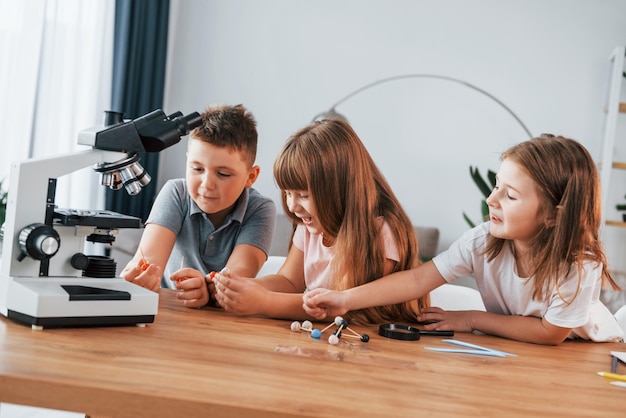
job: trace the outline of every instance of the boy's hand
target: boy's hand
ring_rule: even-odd
[[[160,267],[149,263],[145,259],[141,258],[137,264],[133,264],[129,263],[123,270],[120,275],[122,277],[127,281],[138,285],[154,292],[158,292],[161,286],[161,282],[162,272]]]
[[[346,297],[344,292],[327,290],[328,289],[318,288],[305,293],[303,296],[303,308],[307,314],[318,320],[322,320],[328,317],[332,317],[344,315],[348,312]]]
[[[206,283],[204,274],[197,270],[192,268],[183,268],[173,273],[170,278],[175,284],[175,288],[180,291],[177,294],[177,298],[182,301],[185,306],[192,308],[197,308],[204,307],[209,301],[209,291]]]
[[[264,314],[263,302],[267,299],[269,292],[261,285],[251,278],[243,278],[226,268],[212,279],[215,284],[216,293],[215,296],[217,301],[226,311],[240,315],[253,315]]]

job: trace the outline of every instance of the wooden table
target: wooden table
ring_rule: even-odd
[[[1,317],[0,322],[0,401],[117,417],[285,417],[298,416],[327,417],[420,416],[453,417],[575,416],[596,417],[626,416],[626,389],[610,385],[609,380],[596,375],[597,371],[610,371],[611,361],[610,350],[626,351],[626,345],[617,343],[566,342],[556,347],[546,347],[482,335],[459,333],[453,338],[519,355],[505,358],[434,352],[423,347],[453,347],[436,337],[422,337],[420,341],[401,341],[379,337],[376,327],[350,327],[357,332],[371,335],[368,343],[344,337],[336,347],[327,343],[328,330],[321,340],[313,340],[308,332],[291,332],[290,321],[235,317],[218,310],[183,308],[175,298],[174,290],[161,290],[159,311],[155,323],[144,328],[132,327],[34,330]],[[620,364],[618,372],[626,373],[626,365]]]

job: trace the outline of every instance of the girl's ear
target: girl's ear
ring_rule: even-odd
[[[561,205],[557,205],[555,209],[554,213],[551,214],[545,219],[544,224],[546,228],[553,228],[557,225],[557,220],[560,216],[562,210],[562,206]]]
[[[260,173],[260,167],[258,166],[254,166],[249,169],[248,173],[248,177],[245,186],[246,188],[250,188],[256,181]]]

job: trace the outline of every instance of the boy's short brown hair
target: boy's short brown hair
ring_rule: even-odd
[[[207,107],[201,115],[202,119],[202,124],[191,132],[190,139],[200,140],[209,143],[218,147],[226,147],[239,152],[251,168],[256,158],[258,136],[255,117],[243,105],[239,104],[234,106],[228,105],[215,105]]]

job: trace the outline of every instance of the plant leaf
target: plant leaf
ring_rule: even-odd
[[[465,212],[463,212],[463,217],[470,227],[470,228],[474,228],[475,226],[474,222],[471,220]]]
[[[496,175],[497,175],[494,171],[490,170],[488,170],[487,176],[489,181],[491,185],[491,189],[493,189],[495,187],[496,183]]]
[[[470,166],[470,173],[472,178],[479,189],[486,199],[486,197],[488,197],[491,192],[492,188],[488,186],[480,174],[478,168],[474,168]]]
[[[483,200],[481,203],[481,207],[482,219],[483,221],[487,221],[489,218],[489,208],[486,202],[486,200]]]

